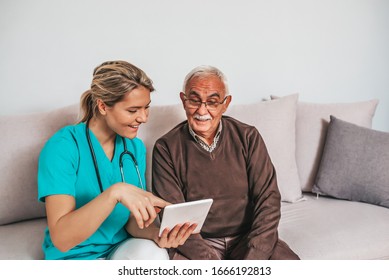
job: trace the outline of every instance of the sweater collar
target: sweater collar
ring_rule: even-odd
[[[202,140],[194,131],[190,126],[188,122],[188,125],[189,131],[192,136],[197,143],[205,150],[208,152],[212,152],[217,146],[221,133],[222,129],[222,119],[219,124],[217,132],[215,136],[211,145],[209,145]]]

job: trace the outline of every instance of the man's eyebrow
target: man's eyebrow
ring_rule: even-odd
[[[208,96],[208,98],[216,97],[220,97],[220,94],[217,92],[214,93]]]
[[[192,90],[189,92],[189,96],[191,95],[195,95],[196,97],[200,97],[200,93],[199,95],[196,91]],[[218,97],[220,97],[220,94],[217,92],[216,92],[208,96],[207,97],[207,98]]]
[[[192,90],[189,92],[189,95],[194,95],[198,97],[200,96],[196,91]]]

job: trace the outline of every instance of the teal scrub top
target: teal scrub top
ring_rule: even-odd
[[[98,181],[86,135],[86,123],[63,127],[49,139],[40,153],[38,167],[38,199],[44,203],[46,196],[62,194],[74,196],[77,209],[81,207],[98,196],[100,192]],[[128,209],[119,202],[112,212],[93,235],[67,252],[61,252],[53,245],[48,228],[46,228],[44,241],[42,246],[46,259],[96,259],[106,257],[117,244],[130,237],[124,227],[129,217],[130,213]],[[124,151],[123,139],[120,135],[116,137],[114,154],[112,161],[108,159],[102,147],[91,130],[89,130],[92,145],[95,153],[99,171],[104,190],[116,183],[122,181],[119,163],[120,154]],[[126,139],[127,150],[133,153],[137,161],[142,181],[145,187],[146,153],[145,144],[138,138]],[[124,155],[123,160],[123,170],[126,183],[141,187],[134,163],[129,155]]]

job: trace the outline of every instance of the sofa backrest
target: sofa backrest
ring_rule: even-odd
[[[72,105],[57,109],[47,112],[24,115],[0,116],[0,128],[3,133],[0,149],[2,156],[0,162],[0,225],[8,224],[20,221],[42,217],[46,216],[45,211],[44,204],[37,201],[37,165],[40,152],[47,140],[58,130],[64,126],[77,123],[79,119],[79,104]],[[180,103],[175,105],[155,106],[150,108],[150,114],[149,121],[141,127],[138,137],[144,141],[147,149],[147,185],[150,190],[151,183],[151,161],[152,149],[156,139],[160,137],[178,123],[185,120],[185,113]]]
[[[150,107],[149,118],[147,123],[141,125],[137,137],[141,139],[144,143],[146,147],[147,154],[147,158],[146,183],[148,189],[151,190],[151,185],[152,151],[155,143],[157,139],[165,134],[177,124],[181,122],[186,119],[185,111],[184,110],[182,104],[173,104],[175,105],[152,106]]]
[[[47,112],[27,115],[7,116],[0,116],[0,130],[3,134],[0,147],[1,158],[0,163],[0,225],[46,216],[43,203],[38,202],[37,197],[37,167],[38,157],[41,150],[46,141],[60,128],[66,125],[76,122],[78,115],[78,105],[73,105]]]
[[[300,175],[309,173],[310,178],[315,177],[317,167],[321,159],[321,152],[324,144],[323,140],[330,115],[334,115],[351,122],[369,127],[372,121],[378,100],[372,100],[364,102],[339,104],[310,104],[297,102],[299,95],[295,94],[277,99],[258,102],[250,104],[231,104],[225,114],[257,127],[266,144],[271,158],[276,170],[282,201],[289,202],[297,202],[303,198],[302,188],[306,191],[311,191],[307,185],[308,178]],[[19,116],[0,116],[0,130],[3,134],[0,150],[2,156],[0,160],[0,225],[41,217],[45,216],[44,204],[37,201],[37,165],[39,153],[45,143],[59,128],[77,122],[79,109],[78,103],[48,112]],[[148,189],[151,187],[152,150],[156,140],[180,122],[187,119],[181,103],[176,105],[151,106],[150,111],[149,121],[141,126],[138,137],[144,141],[147,151],[147,169],[146,176]],[[296,157],[296,153],[305,157]]]

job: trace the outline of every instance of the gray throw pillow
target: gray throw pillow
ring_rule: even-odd
[[[389,133],[374,130],[349,123],[331,116],[322,157],[320,165],[313,190],[314,193],[331,196],[337,198],[368,203],[383,206],[389,208]]]

